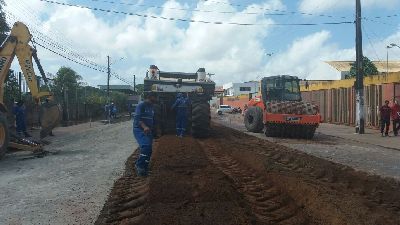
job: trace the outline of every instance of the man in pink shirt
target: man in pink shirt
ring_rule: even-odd
[[[391,108],[391,113],[393,124],[393,131],[395,136],[397,136],[400,128],[400,106],[396,100]]]

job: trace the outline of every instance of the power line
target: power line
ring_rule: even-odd
[[[138,4],[132,3],[120,2],[105,0],[86,0],[88,1],[105,3],[119,5],[125,5],[139,7],[153,8],[160,9],[174,10],[192,12],[210,13],[227,14],[236,14],[255,15],[278,16],[286,16],[296,14],[310,15],[314,15],[315,14],[307,13],[281,10],[269,8],[255,7],[250,6],[250,8],[254,8],[255,9],[265,11],[263,12],[251,12],[229,11],[218,11],[210,10],[196,9],[192,9],[173,7],[169,7],[154,5]],[[345,19],[348,17],[337,16],[333,16],[320,14],[316,16],[334,18],[338,18]],[[266,11],[273,11],[270,13],[266,13]]]
[[[285,13],[296,14],[311,16],[327,17],[332,18],[348,19],[348,17],[344,16],[336,16],[325,14],[316,14],[303,12],[297,11],[290,11],[274,9],[270,9],[262,7],[254,6],[249,6],[238,4],[231,3],[225,2],[216,1],[210,0],[201,0],[199,1],[214,3],[219,4],[223,4],[232,6],[237,7],[246,7],[254,9],[279,12]]]
[[[85,58],[72,50],[69,50],[73,48],[66,48],[60,44],[56,41],[39,31],[41,28],[37,27],[39,26],[31,23],[30,22],[35,21],[31,19],[28,21],[31,21],[27,24],[30,28],[30,32],[34,34],[34,38],[35,38],[40,41],[47,45],[49,45],[59,50],[64,53],[66,53],[72,57],[76,59],[79,59],[94,66],[97,64]],[[15,21],[19,20],[16,15],[15,15],[7,10],[7,15],[10,17],[14,17]],[[27,14],[22,14],[25,15]]]
[[[375,55],[379,61],[382,61],[377,53],[376,49],[373,43],[372,44],[372,40],[371,40],[369,35],[367,31],[364,26],[365,25],[362,25],[362,29],[364,32],[365,33],[370,45],[372,48],[375,54]]]
[[[27,22],[28,21],[31,28],[36,27],[37,32],[43,34],[37,30],[43,30],[43,24],[39,18],[41,17],[33,10],[29,8],[29,3],[23,4],[19,2],[24,2],[20,0],[21,1],[13,1],[7,6],[14,6],[14,10],[16,10],[20,13],[19,17],[25,17]],[[57,43],[62,43],[61,45],[67,46],[68,51],[70,51],[74,56],[75,57],[79,57],[77,53],[73,51],[71,46],[72,44],[71,40],[68,39],[63,35],[55,28],[53,28],[51,33],[45,35],[45,39],[56,44],[56,45],[60,45]],[[29,9],[26,8],[27,4]],[[52,40],[54,39],[55,41]]]
[[[167,17],[151,15],[135,13],[126,12],[113,10],[110,9],[94,8],[86,6],[72,4],[59,2],[48,0],[40,0],[40,1],[49,3],[54,4],[66,6],[86,9],[110,13],[121,14],[140,17],[157,19],[186,22],[193,23],[213,24],[216,25],[226,25],[249,26],[306,26],[329,25],[353,24],[355,22],[351,21],[328,22],[316,23],[275,23],[265,24],[247,23],[231,22],[209,21],[198,20]]]
[[[99,72],[105,73],[106,71],[107,70],[101,68],[105,68],[105,67],[95,63],[92,63],[92,65],[88,65],[88,64],[81,61],[86,61],[88,60],[84,59],[77,60],[75,56],[69,57],[70,56],[71,56],[68,52],[62,51],[62,48],[57,47],[52,43],[50,43],[44,40],[40,37],[40,35],[35,34],[36,39],[33,39],[32,42],[33,44],[41,47],[46,50],[47,50],[63,58],[80,65]],[[112,73],[111,75],[119,80],[123,82],[131,85],[132,83],[119,75],[116,73]],[[9,18],[14,15],[10,14],[7,14],[8,19]],[[35,40],[39,40],[43,43],[41,43]],[[30,30],[31,30],[35,31],[36,30],[31,28]],[[47,46],[51,45],[53,48]],[[61,54],[59,51],[60,49],[62,52]],[[54,50],[55,47],[58,50]],[[40,34],[43,35],[45,34]]]
[[[282,16],[287,15],[289,14],[277,13],[271,13],[251,12],[245,12],[225,11],[217,11],[209,10],[193,9],[181,8],[173,7],[169,7],[154,5],[138,4],[132,3],[120,2],[101,0],[87,0],[90,1],[95,2],[99,2],[118,5],[125,5],[139,7],[154,8],[159,9],[176,10],[181,11],[196,12],[209,13],[230,14],[237,14],[258,15],[263,15],[278,16]]]
[[[80,62],[81,61],[82,61],[98,68],[99,68],[103,67],[97,64],[86,59],[78,54],[66,49],[61,45],[45,35],[39,31],[35,28],[33,28],[31,24],[29,24],[30,30],[34,35],[33,40],[34,43],[39,43],[35,40],[39,40],[44,45],[52,46],[53,47],[53,51],[57,51],[54,48],[62,52],[63,56],[64,54],[64,53],[70,56],[75,59],[76,62],[78,58]],[[13,16],[16,18],[11,12],[7,12],[8,17]]]

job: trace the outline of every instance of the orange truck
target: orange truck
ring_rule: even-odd
[[[255,97],[250,100],[244,116],[244,121],[246,128],[249,132],[253,132],[257,133],[264,131],[265,135],[271,137],[284,137],[293,138],[312,139],[321,120],[318,107],[310,103],[303,102],[301,96],[299,83],[300,79],[298,77],[285,75],[280,75],[278,76],[266,77],[261,80],[261,95]]]

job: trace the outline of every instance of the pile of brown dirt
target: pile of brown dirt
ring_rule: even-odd
[[[133,164],[137,153],[128,159],[125,175],[116,182],[107,202],[96,224],[107,224],[188,225],[213,224],[217,225],[278,224],[296,225],[301,224],[364,224],[368,225],[385,224],[400,224],[400,184],[390,179],[386,179],[355,171],[350,168],[321,159],[220,126],[214,125],[213,135],[210,139],[196,140],[189,137],[181,139],[174,136],[164,136],[155,143],[150,175],[147,179],[138,178],[134,173]]]

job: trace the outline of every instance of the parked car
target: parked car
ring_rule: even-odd
[[[224,113],[233,113],[234,108],[230,107],[232,106],[226,105],[220,105],[216,112],[217,112],[218,115],[222,115]]]

